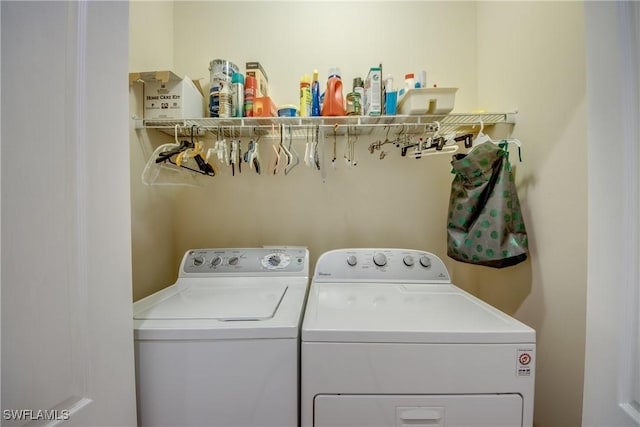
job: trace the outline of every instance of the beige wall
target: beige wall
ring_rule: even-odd
[[[389,154],[383,161],[366,151],[369,143],[385,136],[361,137],[356,144],[359,165],[349,170],[341,160],[345,140],[338,139],[338,166],[333,170],[328,161],[323,175],[299,165],[289,176],[246,173],[232,178],[227,170],[197,188],[145,187],[137,180],[150,150],[171,138],[156,131],[132,132],[132,201],[134,264],[134,300],[172,283],[181,254],[190,247],[259,246],[265,244],[308,245],[314,260],[325,250],[349,246],[408,247],[432,251],[445,260],[457,284],[536,328],[538,335],[536,426],[580,426],[583,363],[586,260],[586,132],[583,16],[581,3],[535,2],[373,2],[369,3],[263,2],[131,2],[131,70],[171,68],[179,74],[201,79],[208,91],[208,61],[217,58],[229,59],[240,65],[258,59],[269,73],[272,95],[278,104],[297,103],[298,77],[317,68],[323,81],[329,67],[340,66],[346,87],[350,88],[352,79],[380,61],[399,85],[405,72],[426,69],[429,82],[444,87],[459,87],[455,111],[466,112],[478,109],[520,112],[513,136],[523,141],[523,164],[511,152],[531,243],[531,260],[501,271],[455,263],[446,257],[446,215],[451,180],[449,155],[418,160],[402,158],[394,148],[385,149]],[[157,14],[172,32],[172,42],[147,12]],[[166,56],[158,50],[152,34],[166,41]],[[268,139],[262,139],[263,162],[267,160]],[[296,140],[293,145],[302,153],[305,140]],[[132,94],[132,108],[138,104]]]
[[[170,137],[154,132],[148,132],[135,129],[132,122],[130,135],[132,230],[133,299],[137,300],[158,290],[175,280],[177,265],[182,254],[178,254],[175,245],[175,198],[177,190],[173,188],[148,187],[142,184],[141,177],[146,162],[156,147]],[[140,1],[130,1],[130,37],[129,66],[130,72],[153,70],[173,70],[174,7],[172,2]],[[137,83],[130,87],[130,108],[131,116],[142,117],[143,111],[142,84]]]
[[[513,275],[484,270],[477,275],[479,296],[491,303],[515,312],[515,316],[536,328],[538,340],[535,419],[537,426],[579,426],[581,418],[584,359],[587,266],[587,136],[584,16],[583,5],[578,2],[482,2],[478,4],[479,52],[479,98],[490,108],[510,106],[520,111],[514,134],[524,142],[523,163],[518,166],[519,195],[525,199],[527,225],[530,236],[532,255],[530,264],[514,270]],[[523,303],[520,307],[513,305],[515,301]],[[529,295],[524,294],[525,284]]]

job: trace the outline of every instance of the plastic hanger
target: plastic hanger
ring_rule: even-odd
[[[246,153],[244,158],[246,163],[249,163],[249,168],[255,168],[256,173],[260,174],[261,172],[260,159],[258,146],[256,141],[252,139],[249,142],[248,149]]]
[[[298,165],[300,161],[299,156],[292,144],[292,139],[291,127],[289,127],[289,144],[288,151],[290,155],[295,155],[295,162],[289,161],[287,166],[284,171],[285,175],[288,175],[291,171],[293,169]]]

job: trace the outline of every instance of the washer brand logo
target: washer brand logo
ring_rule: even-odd
[[[319,272],[318,271],[318,275],[321,276],[331,276],[331,273]]]

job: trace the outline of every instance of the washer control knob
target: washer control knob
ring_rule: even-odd
[[[197,255],[199,256],[194,257],[193,261],[193,265],[195,266],[199,266],[205,263],[205,258],[201,255]]]
[[[386,265],[387,263],[387,257],[382,253],[376,253],[373,257],[374,264],[377,266],[382,267]]]
[[[234,266],[238,264],[239,260],[240,259],[236,256],[232,256],[234,257],[229,258],[228,264]]]
[[[276,254],[272,255],[268,258],[268,263],[270,266],[277,267],[281,262],[281,257],[278,255],[274,255]]]
[[[211,262],[211,266],[215,267],[221,264],[222,260],[223,259],[219,256],[215,256],[212,260]]]
[[[410,255],[408,255],[403,258],[403,260],[404,264],[409,267],[413,266],[415,262],[413,257]]]
[[[430,258],[426,256],[422,256],[420,259],[420,263],[423,267],[428,268],[432,267],[431,266],[431,262]]]
[[[355,255],[350,255],[347,259],[347,264],[350,266],[355,266],[357,263],[357,259]]]

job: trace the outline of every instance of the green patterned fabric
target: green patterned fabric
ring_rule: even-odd
[[[507,144],[499,146],[488,142],[476,146],[468,154],[455,154],[451,163],[455,176],[451,188],[447,232],[448,257],[463,262],[500,268],[514,265],[525,260],[528,253],[528,243],[526,230],[515,185],[515,181],[508,158]]]

